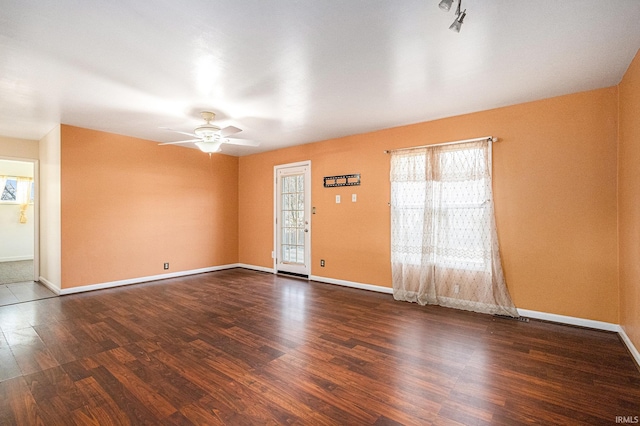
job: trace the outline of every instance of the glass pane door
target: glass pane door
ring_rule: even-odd
[[[308,276],[310,272],[310,180],[310,163],[275,166],[276,188],[275,200],[276,218],[275,233],[276,245],[274,253],[276,260],[275,264],[277,272],[285,272]]]
[[[283,221],[281,229],[281,254],[283,262],[305,264],[305,220],[304,197],[304,174],[300,174],[282,177],[282,191],[281,195],[282,201],[282,215]]]

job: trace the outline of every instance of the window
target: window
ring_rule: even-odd
[[[492,314],[500,314],[518,317],[517,311],[509,296],[501,266],[491,191],[491,143],[488,139],[475,142],[451,144],[393,152],[391,158],[391,254],[393,293],[396,300],[438,305]]]
[[[491,242],[483,230],[491,213],[489,209],[490,183],[485,174],[467,174],[466,166],[478,161],[477,157],[483,158],[484,154],[481,149],[450,149],[439,153],[434,167],[434,159],[422,154],[418,155],[402,155],[395,159],[395,166],[399,170],[411,170],[411,175],[392,182],[392,203],[396,228],[402,236],[401,256],[405,263],[417,265],[421,264],[426,254],[432,255],[432,259],[435,264],[456,269],[480,270],[487,271],[491,269],[491,259],[486,245]],[[433,179],[433,171],[437,171],[437,179]],[[432,174],[431,179],[427,179],[427,173]]]
[[[6,178],[6,182],[1,196],[0,201],[16,202],[17,198],[17,178],[13,177],[14,178]]]
[[[11,204],[33,204],[34,200],[34,183],[33,178],[9,176],[0,176],[0,187],[2,188],[2,192],[0,195],[0,203]]]
[[[282,199],[281,210],[282,208],[282,224],[281,228],[282,236],[281,242],[282,252],[282,258],[284,262],[295,263],[305,263],[305,234],[304,211],[304,174],[299,175],[283,176],[281,193]]]

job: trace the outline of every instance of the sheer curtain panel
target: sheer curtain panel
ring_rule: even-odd
[[[493,206],[491,172],[491,141],[480,141],[391,152],[391,256],[394,299],[424,304],[432,304],[484,313],[518,316],[507,289],[501,264]]]
[[[27,217],[26,213],[31,196],[31,189],[33,178],[17,177],[17,183],[16,200],[20,206],[20,210],[19,223],[23,224],[27,224]]]
[[[3,195],[5,188],[7,180],[7,176],[0,176],[0,197]]]

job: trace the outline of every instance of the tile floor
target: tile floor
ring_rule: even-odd
[[[0,306],[2,306],[38,300],[57,296],[51,291],[43,285],[37,282],[30,281],[7,284],[0,285]]]

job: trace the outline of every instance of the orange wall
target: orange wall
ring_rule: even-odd
[[[620,268],[620,323],[636,348],[640,348],[640,53],[637,53],[619,86],[619,106],[620,116],[618,160],[619,164],[618,186],[619,196],[619,246]]]
[[[62,289],[67,288],[235,263],[238,259],[238,158],[217,154],[211,157],[197,150],[171,146],[160,146],[150,141],[63,125],[61,131],[61,245]],[[170,262],[170,271],[163,271],[163,262]]]
[[[239,158],[239,258],[241,263],[271,268],[273,244],[273,166],[303,160],[312,160],[312,204],[318,212],[312,218],[312,275],[390,287],[389,157],[382,150],[491,135],[498,136],[501,141],[494,145],[494,185],[496,217],[506,278],[512,297],[519,308],[616,323],[619,319],[616,194],[617,88],[613,87],[466,115],[310,144]],[[361,173],[362,186],[345,188],[322,188],[322,176]],[[350,202],[352,192],[358,195],[357,203]],[[342,204],[335,204],[335,197],[342,195]],[[326,268],[319,267],[320,259],[326,259]]]

